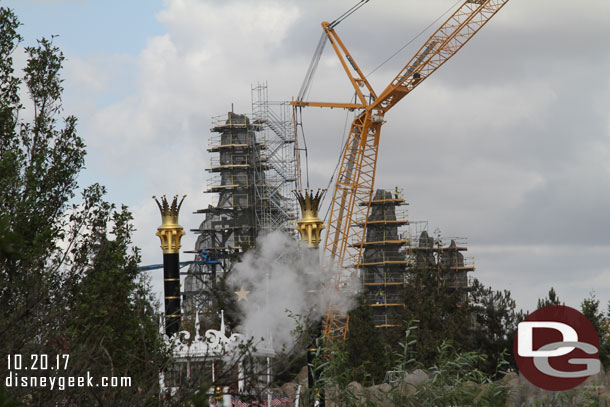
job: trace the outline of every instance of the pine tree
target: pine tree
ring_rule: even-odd
[[[8,355],[22,354],[24,364],[30,365],[31,355],[46,355],[51,362],[56,356],[69,355],[67,366],[56,373],[62,376],[81,376],[88,372],[97,379],[101,376],[124,376],[132,378],[131,386],[122,388],[74,387],[52,392],[46,387],[8,387],[8,396],[27,401],[27,405],[143,405],[158,398],[158,373],[167,361],[167,354],[159,339],[155,306],[147,284],[137,271],[138,251],[131,247],[131,215],[125,206],[119,210],[103,200],[104,188],[96,184],[82,190],[82,200],[74,199],[78,190],[77,179],[85,164],[85,144],[76,131],[77,119],[73,116],[59,117],[62,112],[61,96],[63,91],[61,73],[64,56],[51,40],[42,38],[35,46],[25,47],[27,61],[22,78],[14,74],[12,55],[22,39],[18,33],[19,21],[11,10],[0,7],[0,311],[0,356],[5,360]],[[20,119],[25,109],[20,98],[20,85],[27,90],[33,118],[30,122]],[[7,365],[1,364],[0,377],[8,377]],[[39,370],[40,375],[53,376],[49,370]]]
[[[436,358],[438,347],[445,341],[449,342],[459,350],[467,349],[470,321],[468,314],[467,303],[462,290],[449,287],[443,284],[435,270],[431,271],[423,269],[412,273],[403,293],[405,306],[397,315],[402,324],[401,328],[396,330],[398,337],[393,341],[397,343],[404,335],[405,331],[412,321],[416,321],[417,329],[414,334],[417,340],[415,348],[418,361],[426,365],[433,364]]]
[[[600,341],[600,360],[604,366],[608,366],[610,359],[610,336],[608,330],[609,323],[608,319],[600,309],[600,301],[596,297],[594,293],[591,293],[589,297],[584,299],[581,304],[581,311],[589,320],[593,325]]]
[[[508,290],[500,291],[495,291],[485,286],[475,279],[472,285],[470,293],[469,312],[474,322],[472,330],[472,343],[469,349],[488,356],[481,369],[490,374],[494,373],[502,357],[513,363],[511,351],[513,340],[521,313],[515,311],[516,303]]]
[[[371,311],[367,305],[363,304],[349,312],[349,329],[344,348],[347,354],[347,365],[345,368],[350,370],[351,374],[350,379],[357,381],[365,385],[380,384],[383,380],[386,373],[389,369],[390,365],[384,340],[379,330],[375,328]]]
[[[538,300],[537,307],[537,309],[543,308],[543,307],[551,305],[565,305],[560,302],[558,295],[553,287],[551,287],[546,297]]]

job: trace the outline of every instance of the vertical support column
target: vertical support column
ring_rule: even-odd
[[[311,190],[305,190],[303,193],[294,191],[301,208],[301,217],[297,223],[297,230],[301,237],[301,241],[308,246],[308,250],[318,250],[321,239],[321,233],[324,228],[323,222],[318,216],[319,206],[327,190],[319,190],[315,193]],[[310,390],[314,388],[319,378],[319,372],[314,371],[313,363],[317,352],[318,341],[323,334],[322,321],[320,321],[316,329],[317,335],[312,338],[312,341],[307,348],[306,356],[308,369],[308,387]],[[316,405],[319,407],[325,407],[325,401],[323,392],[317,395],[317,400]]]
[[[169,338],[180,330],[181,314],[180,279],[179,257],[179,253],[163,253],[164,277],[164,290],[165,298],[164,302],[165,308],[165,332]]]
[[[179,250],[181,246],[180,243],[181,238],[185,233],[178,222],[179,211],[186,194],[179,203],[177,194],[170,205],[165,196],[161,196],[161,203],[153,196],[160,210],[162,217],[162,224],[158,229],[156,235],[161,239],[161,247],[163,251],[165,308],[165,333],[169,338],[180,330],[181,314]]]

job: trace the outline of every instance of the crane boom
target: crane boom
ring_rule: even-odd
[[[412,58],[385,89],[377,100],[367,108],[371,109],[388,110],[426,78],[453,56],[506,4],[509,0],[468,0],[463,3],[429,38]]]
[[[359,266],[366,234],[367,222],[374,185],[381,127],[386,113],[425,79],[455,54],[506,4],[509,0],[466,0],[430,37],[378,97],[337,34],[333,26],[328,23],[322,23],[323,28],[349,79],[354,87],[360,103],[349,104],[339,103],[294,101],[293,106],[309,106],[332,107],[362,110],[353,121],[342,156],[332,200],[324,249],[337,269],[333,276],[332,284],[336,290],[341,291],[348,287],[354,272]],[[324,332],[327,338],[339,337],[344,339],[347,333],[348,317],[341,313],[337,305],[330,303],[325,315]],[[360,86],[365,86],[371,94],[370,104],[360,90]]]

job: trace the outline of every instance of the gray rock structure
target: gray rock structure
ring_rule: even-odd
[[[208,152],[219,153],[217,157],[212,157],[208,171],[214,175],[208,181],[205,193],[216,193],[218,197],[217,203],[196,212],[207,215],[199,228],[191,230],[199,234],[196,245],[196,250],[215,250],[238,249],[253,245],[256,234],[256,224],[254,212],[255,204],[255,185],[261,185],[265,183],[264,171],[267,167],[265,158],[262,153],[265,147],[256,137],[257,125],[251,123],[248,117],[229,112],[225,123],[219,123],[210,130],[221,134],[210,138]]]
[[[196,309],[203,314],[203,324],[207,323],[205,314],[213,305],[207,289],[215,284],[219,275],[227,268],[233,255],[254,246],[258,235],[277,230],[284,230],[294,234],[297,211],[297,203],[291,191],[295,189],[296,175],[295,143],[291,116],[288,103],[267,101],[267,85],[258,85],[252,88],[252,116],[230,112],[224,116],[213,118],[211,132],[216,134],[209,138],[207,151],[212,155],[208,171],[211,175],[203,192],[217,195],[216,203],[196,212],[205,216],[199,227],[190,231],[199,235],[192,251],[198,263],[190,266],[184,282],[184,313],[191,316]]]
[[[610,369],[605,375],[603,371],[598,374],[590,377],[583,383],[573,389],[562,392],[545,391],[533,385],[517,372],[511,372],[495,383],[485,383],[465,382],[464,387],[469,393],[476,395],[476,400],[480,400],[493,385],[506,390],[506,400],[496,407],[534,407],[538,406],[571,407],[593,406],[600,407],[610,407],[610,382],[606,376],[610,376]],[[431,385],[433,377],[423,370],[417,369],[411,373],[403,372],[403,376],[393,383],[384,383],[366,387],[358,382],[350,382],[346,387],[341,389],[335,388],[330,392],[332,397],[327,398],[327,406],[337,407],[346,405],[376,407],[383,407],[396,405],[395,400],[404,398],[415,397],[418,392],[420,397],[430,394],[431,402],[435,393],[438,397],[439,388],[433,389],[426,387]],[[284,392],[291,395],[298,386],[291,382],[283,386]],[[295,404],[290,402],[287,407]]]
[[[450,244],[447,246],[443,246],[443,240],[440,236],[436,238],[430,237],[426,231],[422,231],[418,238],[411,239],[410,241],[417,241],[416,245],[408,245],[407,252],[413,260],[409,269],[409,273],[435,273],[440,283],[444,284],[446,287],[458,289],[465,289],[469,288],[468,273],[474,271],[474,263],[470,260],[467,262],[462,252],[467,251],[467,247],[462,244],[458,245],[456,242],[457,238],[450,239]]]
[[[213,119],[207,151],[212,155],[208,171],[211,175],[203,191],[216,197],[214,204],[194,212],[205,216],[199,227],[190,230],[198,235],[194,250],[185,252],[195,254],[195,263],[190,265],[182,285],[183,315],[194,326],[188,326],[180,333],[187,341],[174,348],[174,363],[164,371],[167,388],[179,387],[186,380],[191,380],[191,371],[207,375],[213,371],[211,360],[222,360],[230,367],[228,372],[237,378],[248,373],[247,368],[225,356],[239,356],[241,351],[232,350],[223,355],[213,345],[233,341],[237,334],[229,331],[227,338],[222,310],[214,301],[211,289],[238,254],[255,245],[257,236],[276,230],[283,230],[295,233],[297,202],[292,192],[296,186],[296,163],[292,116],[287,102],[268,102],[266,85],[258,85],[252,88],[252,115],[230,113]],[[230,400],[230,393],[242,393],[245,384],[242,378],[222,390],[224,398]],[[265,374],[257,374],[262,380],[256,386],[265,384],[263,380],[271,380],[272,374],[268,369],[268,360],[263,365]],[[268,348],[260,356],[264,362],[276,355]],[[220,317],[220,330],[215,329],[215,316]]]
[[[403,289],[408,278],[418,273],[433,273],[439,282],[450,288],[466,290],[469,286],[467,273],[474,271],[474,265],[471,259],[466,259],[462,253],[468,249],[459,238],[448,239],[450,243],[445,245],[441,236],[431,237],[425,229],[417,235],[411,237],[408,232],[403,232],[402,228],[409,225],[405,208],[407,204],[398,191],[392,192],[378,188],[370,204],[371,207],[366,224],[366,239],[362,244],[363,250],[359,267],[367,304],[372,308],[374,323],[377,328],[390,328],[398,325],[393,312],[404,306]],[[360,226],[364,226],[364,222],[356,222]]]
[[[210,307],[210,299],[201,293],[206,285],[213,284],[226,263],[228,255],[253,245],[257,234],[254,210],[255,193],[253,185],[264,183],[264,170],[266,165],[262,151],[264,147],[256,137],[257,125],[253,124],[246,115],[229,112],[224,121],[217,122],[211,130],[220,135],[211,137],[208,144],[208,151],[219,155],[211,157],[209,172],[213,174],[212,178],[208,179],[205,193],[214,193],[218,195],[217,203],[195,212],[206,215],[199,228],[190,230],[199,234],[195,247],[196,259],[209,263],[192,265],[189,269],[184,285],[185,299],[185,313],[192,314],[194,309],[204,310]],[[257,174],[262,174],[261,179],[257,179]]]
[[[401,292],[405,284],[406,268],[408,261],[405,255],[404,248],[406,241],[399,237],[399,228],[408,224],[406,217],[406,211],[401,210],[406,203],[404,199],[385,190],[380,189],[375,192],[366,224],[367,231],[363,249],[361,261],[359,265],[367,304],[372,308],[375,327],[381,328],[397,326],[393,318],[393,309],[404,306]],[[362,221],[359,226],[365,226]]]

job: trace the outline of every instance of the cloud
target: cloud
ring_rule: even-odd
[[[78,91],[72,92],[66,106],[73,106],[81,121],[81,130],[89,150],[88,162],[89,174],[98,174],[110,188],[110,199],[130,204],[134,214],[137,231],[134,240],[142,249],[144,264],[162,263],[161,253],[155,231],[161,220],[150,195],[188,194],[181,213],[181,222],[188,234],[183,240],[183,250],[193,250],[196,237],[188,230],[197,227],[202,215],[193,215],[194,211],[211,203],[213,197],[201,193],[208,174],[204,170],[209,165],[209,156],[206,150],[211,117],[230,110],[234,100],[236,110],[250,113],[250,84],[257,80],[280,75],[281,66],[269,69],[270,56],[298,15],[295,6],[272,3],[252,3],[244,7],[238,3],[205,3],[193,0],[167,1],[167,7],[157,16],[166,29],[166,33],[149,38],[145,48],[136,56],[114,55],[99,57],[69,57],[66,72],[71,87]],[[108,99],[107,91],[121,82],[130,91],[123,95],[116,88],[112,93],[123,97]],[[155,288],[161,290],[161,271],[151,271]],[[236,61],[245,69],[250,68],[250,77],[236,68]]]
[[[563,303],[578,309],[583,299],[594,291],[601,300],[604,308],[608,290],[610,290],[610,270],[603,264],[610,255],[610,248],[606,245],[544,244],[530,244],[512,245],[508,244],[488,245],[473,245],[469,247],[469,252],[475,255],[475,262],[477,269],[474,276],[484,283],[493,280],[495,289],[509,289],[516,300],[519,308],[533,312],[539,298],[545,297],[551,287],[555,288]]]
[[[382,131],[376,183],[380,187],[405,187],[412,219],[427,219],[447,235],[469,236],[482,282],[498,289],[509,287],[525,305],[554,285],[565,300],[576,306],[592,287],[603,287],[608,275],[606,257],[609,197],[610,105],[609,53],[602,39],[610,36],[610,2],[593,0],[583,7],[574,2],[542,0],[533,3],[509,2],[487,26],[451,60],[391,111]],[[352,1],[331,2],[166,0],[164,10],[157,15],[165,33],[150,37],[144,49],[134,56],[104,56],[111,63],[103,64],[91,57],[72,58],[72,84],[83,91],[69,101],[78,112],[89,149],[89,170],[109,186],[115,200],[126,202],[134,209],[138,231],[135,242],[144,249],[144,264],[157,263],[162,259],[154,231],[158,225],[151,194],[188,194],[181,220],[186,229],[195,228],[202,218],[188,213],[207,204],[212,197],[202,194],[209,158],[205,150],[212,116],[229,111],[250,112],[250,84],[268,80],[271,100],[286,100],[297,93],[320,32],[320,21],[331,20],[353,5]],[[358,62],[367,73],[417,34],[450,6],[453,0],[399,2],[379,0],[364,7],[336,28]],[[351,121],[351,113],[310,108],[304,111],[311,185],[325,188],[339,156],[346,118]],[[312,100],[348,101],[353,91],[328,46],[310,95]],[[378,93],[425,39],[423,35],[371,78]],[[586,251],[574,256],[583,262],[569,261],[570,245]],[[533,247],[549,247],[554,255],[529,250]],[[194,247],[194,235],[185,238],[184,249]],[[586,254],[589,247],[601,247],[602,253]],[[117,82],[128,91],[107,90]],[[577,273],[583,274],[577,285],[573,284]],[[496,252],[483,249],[492,245]]]

